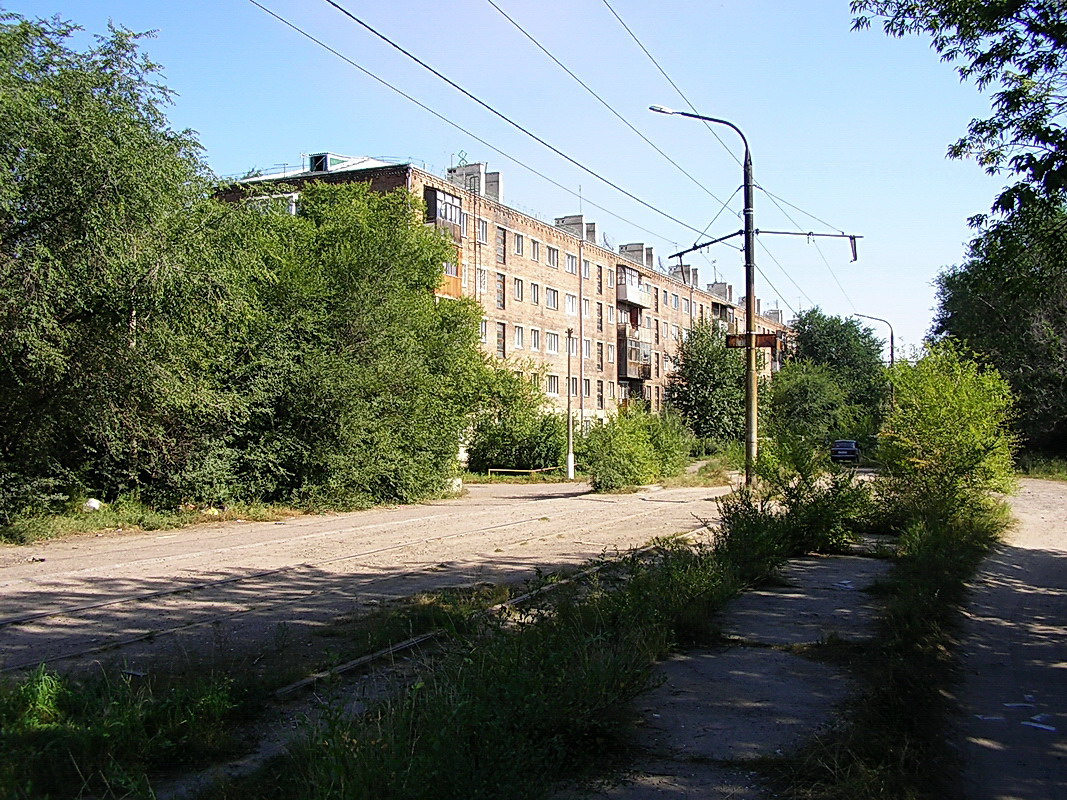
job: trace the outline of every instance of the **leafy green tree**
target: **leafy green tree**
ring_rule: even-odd
[[[966,262],[943,272],[937,280],[939,304],[933,330],[935,336],[953,338],[984,357],[1003,375],[1019,398],[1017,424],[1030,447],[1061,453],[1067,446],[1067,209],[1061,204],[1037,202],[1027,204],[971,241]]]
[[[225,209],[210,199],[210,176],[199,159],[199,146],[190,134],[169,129],[162,111],[170,93],[155,81],[157,69],[137,48],[138,36],[116,28],[83,53],[65,44],[76,29],[68,23],[25,20],[5,13],[0,21],[0,306],[0,472],[28,481],[56,479],[110,492],[160,484],[186,471],[195,456],[240,413],[241,400],[215,380],[240,337],[249,284],[229,268],[242,262],[239,253],[226,251],[243,237],[233,235],[239,212]]]
[[[1067,101],[1067,3],[1055,0],[852,0],[853,28],[868,28],[873,17],[882,19],[885,32],[898,38],[908,34],[928,34],[943,60],[954,64],[962,80],[973,80],[981,91],[993,87],[991,117],[972,121],[967,134],[948,148],[952,158],[975,156],[991,175],[1007,170],[1019,179],[999,196],[994,208],[1007,212],[1036,195],[1058,196],[1067,188],[1067,129],[1064,124]]]
[[[468,467],[475,472],[485,472],[490,468],[535,469],[564,465],[566,461],[567,432],[565,416],[546,409],[546,397],[540,387],[502,363],[488,366],[486,387],[478,405],[468,447]]]
[[[982,367],[950,341],[933,345],[914,363],[898,362],[889,373],[895,392],[895,403],[887,415],[881,431],[880,457],[889,494],[908,512],[922,518],[967,510],[968,504],[982,503],[990,492],[1010,491],[1014,484],[1012,454],[1015,442],[1010,427],[1014,401],[1010,387],[995,369]]]
[[[745,421],[745,369],[743,350],[727,348],[725,332],[706,320],[696,324],[671,358],[674,368],[665,387],[666,404],[678,412],[695,435],[701,439],[724,440],[739,440],[743,438]]]
[[[877,338],[871,329],[862,325],[855,319],[827,315],[816,307],[800,313],[793,327],[794,338],[789,360],[810,362],[827,367],[844,390],[849,403],[875,410],[883,400],[885,393],[885,376],[881,358],[883,340]]]
[[[853,436],[854,408],[850,403],[846,391],[834,372],[828,366],[807,361],[789,361],[777,372],[762,394],[765,428],[775,438],[795,436],[820,445],[828,439]]]
[[[642,403],[636,403],[621,410],[602,424],[596,425],[584,436],[580,446],[581,468],[589,473],[593,487],[598,491],[612,491],[641,484],[679,473],[685,464],[690,447],[690,439],[680,418],[674,413],[651,414]]]

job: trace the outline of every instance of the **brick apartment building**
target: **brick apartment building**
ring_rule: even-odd
[[[479,163],[451,167],[443,178],[409,163],[392,164],[365,157],[353,158],[324,153],[311,156],[303,168],[242,179],[241,183],[283,182],[289,189],[290,208],[294,211],[300,187],[308,181],[369,183],[374,191],[385,193],[401,187],[425,199],[425,222],[447,231],[457,247],[454,262],[444,264],[439,296],[473,298],[482,306],[481,338],[485,349],[541,383],[554,407],[565,409],[569,391],[575,416],[583,422],[604,416],[631,398],[644,398],[654,410],[662,409],[670,357],[690,329],[701,319],[718,320],[730,333],[743,330],[743,316],[728,284],[716,283],[699,288],[697,270],[686,265],[673,266],[667,275],[657,269],[653,249],[640,243],[621,245],[617,252],[597,244],[597,225],[579,216],[559,217],[551,224],[504,205],[502,176]],[[757,332],[784,335],[788,329],[777,309],[758,316]],[[771,350],[766,350],[767,369],[774,369]]]

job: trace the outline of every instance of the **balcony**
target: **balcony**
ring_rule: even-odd
[[[644,308],[650,308],[652,305],[652,295],[650,287],[646,284],[642,283],[619,282],[617,285],[617,302],[626,303]]]
[[[649,336],[644,333],[644,329],[630,325],[628,322],[619,322],[617,328],[617,335],[620,340],[630,340],[640,342],[645,342],[649,341]]]
[[[620,380],[649,380],[651,377],[651,364],[631,361],[622,361],[619,365],[619,374],[618,376]]]

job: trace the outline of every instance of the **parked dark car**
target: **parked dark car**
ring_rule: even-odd
[[[860,460],[860,450],[855,440],[837,440],[832,443],[830,451],[831,461],[835,463],[849,463],[858,464]]]

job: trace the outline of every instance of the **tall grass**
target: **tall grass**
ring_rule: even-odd
[[[152,797],[147,773],[154,768],[185,764],[226,753],[234,745],[225,722],[235,707],[228,679],[208,677],[168,686],[129,676],[112,679],[104,677],[75,681],[41,667],[23,680],[0,683],[0,797],[16,800],[58,800],[75,797],[121,798]]]
[[[770,575],[787,557],[806,548],[810,541],[798,533],[806,529],[761,497],[745,492],[722,501],[722,522],[708,540],[692,544],[666,539],[650,551],[605,564],[595,578],[560,589],[506,620],[491,620],[454,638],[441,660],[427,664],[411,688],[361,717],[348,716],[336,704],[292,754],[250,781],[221,790],[216,797],[264,800],[295,796],[308,799],[475,800],[506,797],[522,800],[547,796],[555,781],[572,776],[621,744],[629,722],[628,701],[650,685],[652,664],[679,643],[708,642],[716,637],[716,612],[741,589]]]

